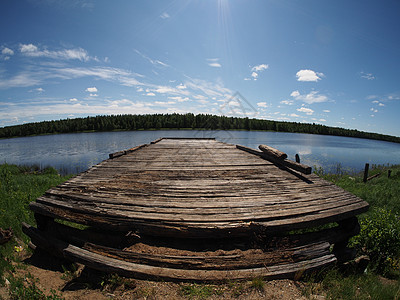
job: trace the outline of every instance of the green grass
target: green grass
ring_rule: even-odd
[[[374,299],[378,300],[391,299],[400,299],[400,281],[392,280],[388,280],[376,274],[351,274],[346,276],[344,275],[336,269],[332,269],[323,273],[322,279],[316,280],[311,278],[303,291],[304,295],[309,297],[314,294],[314,295],[323,293],[326,295],[326,299]]]
[[[376,208],[383,208],[391,210],[393,213],[400,214],[400,165],[392,166],[375,166],[373,165],[369,172],[369,176],[381,173],[379,177],[372,179],[366,183],[363,183],[363,175],[362,173],[354,175],[342,174],[338,172],[340,174],[323,174],[323,171],[318,170],[317,174],[361,198],[369,203],[372,210]],[[392,170],[391,177],[388,179],[388,170]]]
[[[224,292],[223,291],[220,286],[204,284],[198,284],[194,283],[192,284],[182,284],[180,288],[180,293],[181,295],[190,299],[206,299],[212,296],[213,295],[220,295]]]
[[[253,278],[250,284],[250,287],[256,290],[260,291],[264,291],[264,287],[265,283],[262,277],[255,277],[257,278]]]
[[[364,274],[344,274],[336,269],[325,272],[318,281],[319,286],[329,299],[400,299],[400,165],[394,166],[373,166],[369,172],[369,176],[380,173],[381,175],[363,183],[363,173],[357,174],[348,174],[340,172],[336,174],[324,174],[322,170],[317,170],[317,174],[370,203],[369,211],[359,216],[361,230],[360,234],[351,239],[349,245],[356,248],[359,255],[365,254],[369,256],[371,261]],[[315,293],[315,285],[312,279],[306,286],[305,290],[308,295]],[[390,178],[388,178],[388,170],[392,170]]]
[[[35,221],[32,212],[29,208],[29,203],[33,201],[51,187],[59,184],[67,180],[70,176],[60,177],[56,170],[52,168],[41,169],[36,166],[20,166],[5,164],[0,165],[0,227],[4,229],[12,228],[14,238],[4,245],[0,245],[0,284],[4,284],[6,276],[10,283],[15,285],[14,290],[23,293],[34,293],[26,295],[33,299],[37,299],[32,295],[37,293],[37,287],[33,284],[27,287],[26,291],[21,290],[22,287],[18,280],[12,276],[8,278],[6,275],[15,271],[15,263],[19,263],[19,253],[23,248],[27,248],[28,237],[23,234],[21,224],[23,222],[35,225]],[[19,296],[12,295],[10,296],[18,298]]]
[[[35,167],[22,167],[14,165],[4,164],[0,166],[0,228],[7,228],[11,227],[16,237],[23,239],[26,243],[27,239],[22,233],[21,222],[26,222],[30,224],[35,224],[33,215],[29,208],[29,203],[33,201],[51,187],[61,183],[69,178],[68,176],[64,177],[59,176],[56,170],[49,168],[43,170],[39,170]]]

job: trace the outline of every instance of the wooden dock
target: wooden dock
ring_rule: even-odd
[[[269,152],[268,146],[260,147],[263,151],[224,143],[211,139],[176,139],[168,138],[155,141],[150,144],[111,154],[110,158],[47,192],[29,205],[35,213],[38,228],[24,224],[24,230],[36,245],[64,257],[96,269],[139,277],[153,277],[176,280],[193,280],[208,281],[231,279],[240,279],[262,276],[267,278],[292,277],[301,272],[334,263],[338,259],[345,259],[347,253],[346,246],[348,238],[357,233],[358,223],[355,216],[368,210],[368,203],[311,173],[309,167],[288,160],[281,153]],[[332,228],[305,234],[295,234],[290,231],[323,225],[330,223],[339,224]],[[59,219],[90,226],[84,230],[78,230],[58,223]],[[334,243],[335,247],[332,254],[329,249]]]

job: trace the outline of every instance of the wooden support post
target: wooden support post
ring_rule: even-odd
[[[295,157],[295,161],[298,163],[300,163],[300,158],[299,154],[296,154]]]
[[[388,170],[388,178],[392,177],[391,176],[392,170]]]
[[[333,248],[333,252],[337,258],[339,263],[341,263],[354,259],[356,253],[354,249],[351,249],[347,247],[348,242],[350,237],[346,235],[343,239],[335,243]],[[341,230],[350,232],[351,231],[356,233],[354,234],[358,234],[360,231],[360,226],[357,217],[356,218],[355,216],[348,219],[343,220],[339,222],[338,221],[339,229]]]
[[[46,230],[50,221],[53,221],[54,219],[50,217],[38,213],[34,213],[34,217],[37,225],[37,228],[41,230]]]
[[[363,182],[366,183],[368,178],[369,164],[370,163],[366,163],[365,166],[364,173]]]

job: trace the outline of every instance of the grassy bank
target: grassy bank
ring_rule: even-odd
[[[5,229],[11,229],[13,233],[13,238],[5,244],[0,246],[0,284],[9,283],[14,291],[22,286],[20,280],[15,276],[20,257],[20,252],[27,251],[28,238],[22,233],[21,222],[26,222],[30,224],[35,224],[33,214],[29,209],[29,202],[33,201],[51,187],[56,185],[68,179],[68,176],[64,177],[59,176],[56,170],[52,168],[41,169],[35,165],[30,167],[2,164],[0,167],[0,228]],[[35,285],[31,286],[24,292],[40,295]],[[25,294],[31,299],[36,297],[31,295]],[[15,298],[24,298],[22,294]]]
[[[349,245],[357,250],[358,255],[368,255],[370,262],[364,274],[350,273],[344,274],[336,269],[327,271],[315,282],[315,278],[311,278],[307,286],[308,290],[306,294],[312,294],[312,288],[322,289],[327,295],[329,299],[400,299],[400,165],[395,166],[373,166],[369,173],[369,177],[380,174],[364,183],[362,173],[354,175],[342,174],[324,174],[320,169],[318,172],[320,176],[365,200],[371,205],[369,211],[358,217],[361,228],[360,234],[351,239]],[[390,178],[388,176],[390,169]]]
[[[319,175],[362,198],[370,204],[370,210],[359,217],[361,228],[361,233],[352,239],[350,243],[357,250],[359,255],[367,254],[371,261],[365,273],[361,274],[350,272],[344,273],[336,269],[314,274],[302,283],[304,295],[309,296],[317,294],[324,294],[329,299],[400,299],[400,166],[380,167],[374,166],[370,172],[370,176],[380,173],[381,175],[363,183],[361,174],[324,174],[322,170],[318,170]],[[33,215],[29,209],[29,202],[34,200],[50,188],[68,179],[57,174],[56,170],[49,168],[42,170],[36,167],[21,167],[4,164],[0,166],[0,227],[4,229],[11,228],[15,237],[9,242],[0,246],[0,285],[9,285],[10,297],[17,299],[21,298],[40,299],[60,299],[60,292],[54,292],[46,297],[31,278],[21,277],[21,269],[25,266],[20,262],[21,252],[27,252],[28,238],[21,232],[21,222],[35,223]],[[201,284],[195,286],[183,284],[179,293],[183,298],[199,298],[216,297],[219,293],[211,292],[216,286]],[[264,288],[264,282],[259,280],[247,284],[235,283],[235,287],[250,287],[257,286],[257,292],[261,295]],[[240,298],[246,289],[238,288],[234,295]],[[220,288],[229,290],[229,283]],[[392,172],[388,179],[389,168]]]

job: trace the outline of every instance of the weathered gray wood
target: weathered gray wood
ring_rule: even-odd
[[[119,157],[126,154],[125,151],[117,151],[119,152],[111,153],[109,154],[109,158],[111,159]]]
[[[312,170],[312,168],[306,165],[302,164],[290,160],[284,159],[286,160],[277,159],[272,156],[268,155],[265,155],[264,152],[260,151],[247,147],[239,145],[235,146],[241,150],[260,156],[280,166],[286,167],[302,173],[307,175],[311,174]]]
[[[380,176],[381,174],[382,173],[377,173],[377,174],[370,176],[367,178],[367,181],[369,181],[375,178]]]
[[[283,160],[287,158],[287,154],[279,150],[269,146],[265,145],[259,145],[259,149],[262,151],[265,156],[271,157],[275,159]]]
[[[142,148],[146,146],[146,144],[142,144],[144,145],[137,146],[126,150],[120,151],[113,153],[109,154],[109,158],[112,159],[119,157],[120,157],[129,153],[131,153]]]
[[[190,281],[222,281],[235,279],[240,280],[258,277],[262,277],[268,279],[294,277],[296,273],[314,269],[329,265],[335,262],[337,258],[332,254],[328,254],[307,260],[303,260],[293,263],[281,264],[265,267],[261,267],[241,269],[215,270],[205,270],[169,268],[148,265],[126,261],[109,257],[83,249],[59,240],[36,229],[26,224],[23,224],[23,229],[26,234],[31,237],[34,244],[46,250],[72,261],[84,264],[89,267],[98,270],[111,273],[115,273],[126,276],[144,278],[154,278],[171,280]],[[326,245],[317,245],[315,250],[322,249]]]
[[[157,139],[153,141],[152,140],[150,144],[155,144],[161,141],[162,140],[164,139],[162,137]]]
[[[101,163],[55,188],[51,189],[31,206],[34,211],[51,217],[72,220],[76,217],[85,224],[120,230],[138,228],[145,232],[151,232],[161,229],[159,234],[204,236],[215,230],[222,232],[231,229],[231,236],[240,235],[258,226],[268,227],[271,232],[290,227],[291,222],[295,228],[324,223],[336,217],[340,219],[342,214],[355,215],[369,206],[360,199],[313,174],[305,177],[289,168],[297,169],[303,172],[310,172],[311,168],[288,160],[277,159],[281,162],[266,159],[264,152],[241,146],[233,146],[210,139],[161,139],[155,144],[140,146],[125,151],[125,155]],[[90,219],[85,223],[85,213]]]
[[[369,163],[366,163],[365,166],[363,180],[364,183],[366,183],[368,178],[369,167]]]

